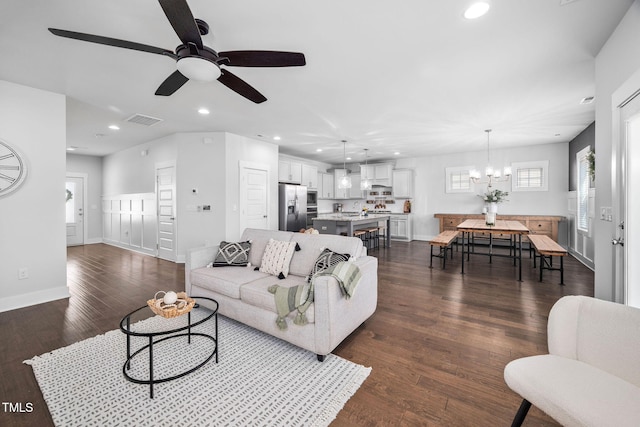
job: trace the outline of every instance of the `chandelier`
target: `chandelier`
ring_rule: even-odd
[[[491,129],[484,130],[487,134],[487,165],[485,169],[485,173],[486,179],[482,181],[480,172],[478,170],[474,169],[469,172],[469,176],[473,183],[487,183],[489,188],[491,188],[493,182],[504,182],[509,180],[512,174],[512,170],[510,166],[505,166],[502,171],[495,169],[491,166],[490,155],[490,137]]]
[[[342,176],[338,182],[338,188],[341,189],[350,189],[352,186],[351,178],[348,174],[348,170],[346,168],[346,140],[342,140],[343,144],[343,162],[344,176]]]
[[[372,186],[372,181],[366,176],[361,180],[360,185],[360,189],[363,190],[371,190]],[[364,149],[365,153],[365,170],[368,174],[368,167],[367,169],[368,163],[368,158],[367,153],[368,155],[368,149]]]

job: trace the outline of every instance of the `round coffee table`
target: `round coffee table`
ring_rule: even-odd
[[[126,379],[137,384],[148,384],[150,388],[150,398],[154,397],[154,384],[170,381],[183,377],[201,368],[215,356],[215,362],[218,363],[218,344],[217,340],[218,334],[218,302],[212,299],[203,297],[191,297],[196,300],[196,304],[190,312],[177,318],[167,320],[166,324],[150,328],[146,325],[137,323],[137,318],[148,314],[145,309],[151,311],[146,304],[123,317],[120,323],[120,330],[127,335],[127,357],[123,367],[123,373]],[[213,342],[213,349],[204,361],[182,372],[163,378],[154,378],[154,345],[169,340],[186,339],[187,344],[191,344],[191,338],[195,337],[203,337]],[[134,378],[129,373],[131,363],[135,357],[148,350],[149,379]],[[193,332],[192,329],[212,319],[215,324],[215,331],[213,335],[200,332]],[[131,353],[131,337],[144,337],[148,338],[148,344]],[[206,300],[208,307],[203,307],[198,303],[202,300]],[[181,318],[185,321],[175,320]],[[187,346],[180,349],[188,349]]]

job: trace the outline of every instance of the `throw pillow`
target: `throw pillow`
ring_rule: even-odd
[[[286,278],[289,273],[289,269],[290,263],[296,248],[296,242],[292,242],[278,241],[273,239],[269,239],[262,258],[259,271],[269,274],[278,276],[281,279]]]
[[[249,255],[251,247],[251,241],[239,242],[231,242],[221,241],[218,252],[212,264],[213,267],[232,266],[248,266]]]
[[[340,262],[345,262],[350,260],[350,254],[342,254],[332,251],[329,249],[324,249],[318,257],[315,262],[311,272],[308,277],[308,282],[316,274]]]

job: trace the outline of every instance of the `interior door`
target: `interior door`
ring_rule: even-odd
[[[176,216],[176,201],[175,166],[160,166],[156,168],[157,190],[156,189],[157,199],[158,231],[158,257],[167,260],[175,262],[177,257]]]
[[[630,167],[634,165],[638,165],[640,161],[640,94],[637,95],[623,105],[620,110],[622,143],[620,156],[619,181],[621,185],[617,231],[611,243],[618,247],[615,251],[621,284],[624,291],[624,303],[631,306],[640,307],[640,268],[637,263],[629,258],[629,254],[637,254],[640,246],[640,227],[637,221],[627,221],[631,218],[639,218],[640,212],[640,205],[635,189],[640,181],[640,172],[637,167]]]
[[[241,232],[246,228],[269,229],[269,221],[268,214],[269,210],[268,197],[268,170],[257,167],[249,166],[241,166],[240,213],[240,220]]]
[[[66,177],[66,224],[67,246],[84,245],[84,179],[80,177]]]

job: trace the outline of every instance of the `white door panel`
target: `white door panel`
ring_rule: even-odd
[[[177,257],[176,246],[176,226],[175,203],[175,166],[156,167],[157,187],[157,202],[158,234],[157,238],[158,244],[158,257],[175,262]]]
[[[67,246],[80,245],[84,245],[84,184],[84,178],[80,177],[66,177],[66,226]]]

